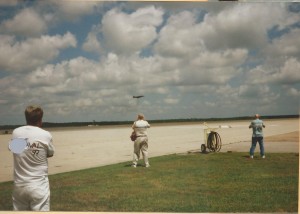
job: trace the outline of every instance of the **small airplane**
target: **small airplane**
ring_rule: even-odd
[[[133,96],[133,98],[141,98],[145,96],[142,95],[138,95],[140,96]]]

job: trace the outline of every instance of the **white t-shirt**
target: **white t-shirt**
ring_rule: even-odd
[[[12,138],[23,138],[27,139],[27,149],[20,154],[13,154],[14,160],[14,180],[15,184],[24,184],[42,182],[48,182],[48,157],[52,157],[54,153],[54,147],[52,141],[52,135],[47,131],[35,126],[31,126],[27,125],[15,129],[12,134]]]
[[[135,131],[137,136],[147,136],[147,128],[150,128],[150,124],[147,121],[143,120],[140,120],[136,121],[133,125],[133,127]]]

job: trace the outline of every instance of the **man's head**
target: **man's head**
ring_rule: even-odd
[[[144,115],[140,113],[139,115],[138,113],[138,120],[144,120],[145,119]]]
[[[259,114],[255,114],[255,118],[257,119],[261,116]]]
[[[25,110],[25,116],[27,124],[28,125],[36,126],[41,127],[42,124],[43,110],[40,106],[34,105],[29,105],[31,106],[27,106],[27,108]]]

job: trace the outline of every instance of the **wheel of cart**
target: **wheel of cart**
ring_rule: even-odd
[[[202,153],[206,153],[206,145],[205,144],[201,144],[201,151]]]
[[[217,129],[215,128],[210,128],[205,122],[204,124],[207,128],[204,129],[204,140],[205,144],[201,144],[201,151],[202,153],[206,153],[208,149],[208,152],[218,152],[221,150],[222,144],[221,138],[219,134],[215,131]]]

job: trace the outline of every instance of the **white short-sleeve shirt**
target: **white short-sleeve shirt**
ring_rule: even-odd
[[[147,121],[143,120],[140,120],[136,121],[133,125],[133,127],[135,131],[137,136],[147,136],[147,128],[150,128],[150,124]]]
[[[24,184],[42,182],[48,181],[48,159],[46,158],[53,156],[54,152],[54,148],[52,140],[52,136],[49,132],[45,130],[35,126],[31,126],[27,125],[15,129],[12,134],[12,138],[23,138],[27,139],[27,149],[20,154],[13,154],[14,160],[14,180],[15,184]]]

